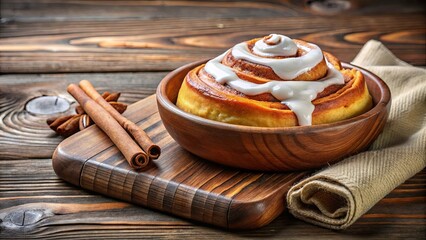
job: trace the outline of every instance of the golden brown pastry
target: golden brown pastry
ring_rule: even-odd
[[[294,40],[282,35],[272,34],[263,38],[254,39],[236,45],[221,55],[195,68],[188,73],[183,82],[177,100],[177,106],[184,111],[205,118],[227,123],[252,126],[273,127],[281,127],[330,123],[350,118],[361,114],[371,109],[372,103],[362,72],[354,69],[342,69],[340,61],[330,53],[324,52],[316,45],[300,40]]]

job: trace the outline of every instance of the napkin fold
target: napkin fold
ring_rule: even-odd
[[[287,201],[289,212],[297,218],[313,224],[332,229],[344,229],[348,227],[396,187],[426,167],[426,70],[414,67],[400,60],[380,42],[371,39],[363,47],[353,61],[353,64],[366,68],[383,79],[391,89],[392,101],[389,118],[382,133],[371,146],[369,150],[343,160],[338,163],[317,172],[293,186],[287,194]]]

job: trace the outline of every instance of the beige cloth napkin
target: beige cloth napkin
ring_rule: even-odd
[[[290,189],[287,195],[288,208],[291,214],[300,219],[320,226],[332,229],[344,229],[348,227],[396,187],[426,167],[426,69],[413,67],[395,57],[384,45],[377,41],[372,40],[366,43],[352,63],[364,67],[382,78],[390,86],[392,97],[392,104],[388,121],[383,132],[367,151],[348,158],[336,164],[326,168],[299,182]]]

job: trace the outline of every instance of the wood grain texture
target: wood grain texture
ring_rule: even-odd
[[[425,200],[426,190],[426,170],[422,171],[397,188],[378,203],[352,226],[344,231],[333,231],[307,224],[286,213],[281,215],[270,224],[260,229],[244,231],[226,231],[157,212],[149,209],[122,202],[75,187],[59,179],[52,170],[50,159],[22,159],[18,160],[0,160],[0,230],[0,239],[9,239],[41,238],[46,239],[71,238],[82,239],[103,237],[112,239],[135,238],[163,238],[232,239],[266,238],[271,239],[335,239],[349,238],[354,239],[421,239],[426,232]]]
[[[393,191],[347,230],[338,232],[309,225],[284,213],[270,224],[260,229],[248,231],[225,231],[122,202],[75,187],[59,179],[53,171],[50,159],[55,146],[63,139],[50,133],[44,123],[46,116],[29,115],[24,109],[26,100],[44,93],[64,94],[67,83],[88,79],[95,83],[97,89],[123,92],[122,99],[130,104],[152,94],[158,81],[167,73],[104,73],[104,71],[124,71],[128,69],[139,71],[166,69],[167,71],[184,63],[213,56],[246,37],[272,31],[285,31],[294,36],[319,41],[320,46],[335,53],[344,61],[350,61],[364,42],[371,38],[382,40],[401,59],[417,65],[425,65],[425,6],[422,0],[399,1],[395,0],[352,0],[349,10],[335,12],[327,17],[304,2],[331,2],[286,0],[252,1],[167,1],[43,0],[0,0],[0,72],[18,72],[26,74],[0,75],[0,239],[7,239],[98,239],[102,238],[117,239],[141,238],[162,239],[313,239],[422,239],[426,234],[426,174],[424,170]],[[82,71],[95,72],[94,74],[30,74],[54,72],[78,72]],[[202,42],[212,37],[214,41],[211,49]],[[117,41],[104,43],[110,37]],[[97,36],[104,42],[98,45]]]
[[[74,18],[51,22],[41,18],[21,20],[8,11],[15,4],[6,4],[5,12],[11,18],[6,18],[0,25],[0,72],[7,73],[16,72],[92,72],[101,71],[105,72],[124,71],[168,71],[190,62],[213,57],[239,42],[256,37],[267,35],[273,31],[293,37],[316,43],[325,51],[330,51],[343,61],[349,62],[364,43],[370,39],[380,40],[400,58],[416,65],[425,65],[425,17],[423,8],[407,8],[408,13],[390,14],[383,13],[367,15],[342,14],[330,17],[309,14],[288,3],[282,5],[254,2],[242,4],[253,10],[249,11],[243,7],[239,8],[232,3],[221,2],[215,7],[207,3],[198,5],[189,2],[169,2],[172,10],[167,16],[153,14],[145,19],[140,17],[111,19],[93,19],[89,13],[95,10],[89,6],[87,14],[77,20]],[[86,4],[93,7],[93,1]],[[60,4],[55,4],[56,8],[60,9]],[[57,10],[59,15],[64,12]],[[35,5],[27,3],[30,7]],[[196,17],[201,13],[205,15]],[[86,10],[76,15],[83,14]]]
[[[228,1],[224,0],[211,2],[211,1],[194,0],[138,1],[110,1],[88,0],[65,0],[61,1],[51,0],[2,0],[0,13],[3,18],[7,20],[29,21],[36,20],[48,21],[53,20],[60,21],[78,19],[93,19],[97,20],[110,19],[115,19],[119,20],[125,18],[139,19],[166,18],[174,17],[179,18],[234,18],[250,16],[255,17],[261,17],[268,16],[275,17],[319,14],[322,12],[314,10],[311,3],[322,2],[326,5],[326,1],[273,0],[263,1],[259,0],[241,1]],[[417,13],[422,11],[421,5],[423,0],[406,0],[403,5],[397,0],[377,0],[373,1],[363,0],[351,0],[349,8],[332,13],[337,14],[359,15],[383,13],[383,12],[392,13]],[[333,8],[333,4],[329,3],[326,7]]]

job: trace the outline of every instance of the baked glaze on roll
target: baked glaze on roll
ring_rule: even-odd
[[[291,39],[282,35],[272,34],[263,38],[259,38],[240,43],[219,56],[193,69],[186,75],[179,92],[176,105],[184,111],[208,119],[233,124],[266,127],[280,127],[301,126],[331,123],[357,116],[369,110],[373,105],[362,73],[355,69],[343,69],[339,60],[331,54],[323,51],[316,45],[301,40]]]

